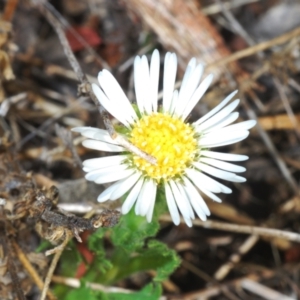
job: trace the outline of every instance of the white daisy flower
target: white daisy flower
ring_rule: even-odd
[[[256,124],[255,120],[246,121],[231,125],[239,116],[238,112],[233,112],[239,103],[239,99],[228,104],[237,92],[233,92],[211,111],[193,123],[187,123],[186,119],[211,84],[213,76],[209,75],[202,82],[203,66],[196,63],[195,57],[190,61],[185,72],[180,89],[174,90],[177,66],[177,56],[173,53],[167,53],[164,62],[163,89],[163,97],[161,105],[158,104],[158,89],[160,62],[159,52],[155,49],[149,66],[146,56],[136,57],[134,63],[134,80],[137,105],[135,110],[111,72],[104,70],[98,74],[99,86],[93,83],[93,90],[99,101],[104,108],[125,126],[127,131],[126,136],[131,143],[157,159],[158,164],[154,165],[134,154],[130,153],[111,138],[106,130],[88,127],[77,127],[72,130],[88,138],[82,143],[85,147],[102,151],[121,152],[117,155],[85,160],[83,164],[87,180],[100,184],[116,182],[99,195],[98,201],[116,200],[128,192],[122,207],[122,213],[127,214],[135,204],[135,214],[145,216],[149,223],[152,218],[158,184],[164,188],[168,207],[173,220],[177,226],[180,222],[180,212],[189,227],[196,214],[205,221],[210,212],[200,192],[218,202],[222,200],[215,194],[222,193],[231,194],[232,190],[209,176],[233,182],[243,182],[247,180],[235,173],[245,172],[245,168],[228,162],[243,161],[248,159],[246,155],[228,154],[212,151],[210,149],[236,143],[246,138],[249,134],[248,130]]]

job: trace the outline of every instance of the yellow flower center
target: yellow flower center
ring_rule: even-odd
[[[132,164],[151,178],[157,181],[163,179],[167,180],[174,177],[182,175],[186,169],[194,159],[198,152],[197,141],[195,137],[195,132],[191,125],[185,123],[179,118],[170,115],[166,113],[157,113],[147,116],[143,116],[140,120],[136,122],[130,134],[130,141],[140,149],[153,156],[157,159],[157,164],[153,165],[134,154]]]

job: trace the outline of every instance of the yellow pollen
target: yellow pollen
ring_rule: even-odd
[[[197,141],[195,137],[195,132],[191,125],[184,123],[180,118],[172,116],[166,113],[156,113],[151,115],[142,117],[134,126],[130,134],[130,141],[140,149],[153,156],[157,159],[157,165],[152,165],[140,157],[133,155],[133,165],[143,172],[149,177],[158,181],[162,179],[169,179],[183,174],[185,169],[191,164],[198,152]]]

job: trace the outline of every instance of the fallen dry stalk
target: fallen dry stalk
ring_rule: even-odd
[[[237,263],[239,263],[243,256],[251,250],[256,244],[259,240],[259,237],[256,235],[251,235],[241,244],[236,252],[231,254],[227,262],[220,267],[218,269],[214,274],[214,278],[219,281],[223,280]]]
[[[41,295],[40,300],[45,300],[47,293],[48,295],[49,289],[49,285],[50,285],[53,274],[59,260],[65,248],[72,236],[71,234],[66,234],[65,240],[63,242],[60,246],[55,248],[56,250],[55,254],[52,260],[51,264],[49,268],[46,276],[45,281]]]
[[[32,279],[41,291],[43,290],[44,286],[44,284],[42,280],[39,276],[37,272],[34,268],[30,262],[27,257],[19,246],[15,241],[12,241],[12,244],[17,255],[17,256],[24,267]],[[50,300],[56,300],[56,298],[49,289],[48,291],[47,289],[47,293],[46,293]]]
[[[286,239],[291,241],[300,243],[300,234],[293,232],[286,231],[277,229],[269,228],[254,226],[241,225],[222,222],[209,220],[205,221],[201,221],[200,219],[193,220],[193,225],[198,226],[205,228],[212,229],[216,229],[224,231],[229,231],[233,232],[249,234],[256,235],[269,238],[279,238]],[[172,217],[168,215],[164,215],[160,217],[160,221],[172,222]],[[181,219],[181,222],[184,223],[184,219]]]
[[[131,293],[132,291],[125,289],[117,287],[108,287],[98,283],[89,282],[85,282],[85,286],[91,289],[96,291],[100,291],[112,293]],[[80,280],[76,278],[65,277],[59,276],[53,276],[52,278],[52,282],[53,282],[75,288],[80,288],[81,284]]]
[[[244,277],[239,278],[231,281],[220,284],[219,283],[213,286],[208,287],[208,288],[186,294],[182,299],[186,300],[210,299],[212,297],[218,296],[223,290],[229,287],[240,288],[244,280],[260,281],[265,279],[269,279],[279,274],[283,274],[288,271],[298,270],[300,264],[294,264],[292,265],[287,265],[277,270],[273,270],[265,269],[258,274],[256,273],[252,273]]]
[[[300,36],[300,27],[297,28],[287,33],[275,38],[265,42],[260,43],[256,45],[234,53],[231,55],[216,61],[216,62],[207,65],[207,68],[213,68],[225,65],[240,59],[243,58],[250,56],[256,53],[270,48],[274,46],[283,44],[296,37]]]

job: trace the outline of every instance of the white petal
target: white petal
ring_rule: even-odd
[[[158,91],[159,76],[160,62],[160,58],[159,51],[156,49],[155,49],[152,55],[150,66],[150,82],[152,106],[154,112],[157,112]]]
[[[172,101],[170,109],[170,111],[168,112],[173,113],[175,109],[178,104],[178,90],[175,90],[173,93]]]
[[[85,126],[78,126],[80,127],[75,127],[71,129],[71,131],[81,133],[87,130],[99,129],[97,128]]]
[[[142,87],[141,65],[141,58],[138,56],[136,56],[134,62],[134,84],[136,96],[136,99],[139,110],[141,114],[143,114],[145,110],[144,109],[144,97]]]
[[[237,173],[241,172],[245,172],[247,170],[244,167],[229,163],[214,159],[203,157],[202,158],[201,156],[200,161],[218,168],[231,172],[237,172]]]
[[[156,187],[154,181],[151,179],[146,179],[144,182],[135,207],[135,211],[137,215],[145,216],[150,208],[152,203],[151,201],[153,194],[153,193],[156,189]]]
[[[125,194],[125,193],[131,189],[134,184],[138,181],[142,174],[141,173],[136,171],[136,173],[134,173],[129,177],[123,180],[121,185],[117,186],[119,187],[111,193],[110,198],[111,200],[115,200],[119,198]]]
[[[249,131],[238,131],[230,133],[226,132],[220,131],[218,132],[209,133],[203,137],[202,136],[199,140],[199,145],[202,147],[207,148],[218,147],[236,143],[248,137],[249,133]]]
[[[200,189],[203,187],[204,187],[210,191],[215,193],[219,193],[222,192],[222,191],[219,185],[215,183],[217,182],[204,174],[200,172],[193,169],[187,169],[185,170],[188,178]]]
[[[185,192],[183,195],[181,189],[179,189],[178,185],[179,184],[172,180],[169,181],[171,189],[173,193],[174,198],[181,213],[184,218],[185,219],[189,220],[191,217],[190,212],[191,212],[189,207],[190,205],[186,198]]]
[[[150,87],[151,89],[150,80],[150,73],[148,61],[146,56],[144,54],[141,59],[141,79],[140,83],[142,84],[143,93],[144,101],[144,108],[147,114],[151,114],[152,110],[151,92]]]
[[[85,175],[86,180],[90,181],[94,181],[95,180],[100,176],[108,174],[113,174],[127,169],[129,167],[125,164],[117,164],[119,165],[114,165],[103,168],[97,169],[90,172]]]
[[[184,119],[189,115],[192,110],[202,97],[205,93],[209,87],[213,79],[213,75],[211,74],[209,74],[199,86],[196,90],[187,104],[183,112],[182,117]]]
[[[144,180],[141,177],[138,182],[136,184],[132,189],[124,202],[122,206],[122,214],[126,214],[130,211],[136,200],[139,194]]]
[[[169,112],[173,93],[176,76],[177,68],[177,58],[175,53],[167,53],[165,59],[164,73],[163,82],[163,108],[164,112]]]
[[[119,164],[127,158],[128,158],[128,155],[117,155],[113,156],[102,157],[98,158],[88,159],[84,161],[83,162],[83,166],[89,168],[94,169],[107,167],[112,165],[116,165]]]
[[[217,202],[221,203],[223,201],[220,198],[208,190],[201,186],[202,187],[198,187],[203,193],[214,201]]]
[[[111,173],[107,174],[103,174],[100,176],[95,180],[94,181],[95,183],[100,184],[117,181],[118,180],[120,180],[131,175],[136,171],[132,169],[128,169],[116,173],[116,172]]]
[[[186,218],[183,217],[184,220],[187,225],[187,226],[191,228],[193,225],[193,224],[191,220],[192,219]]]
[[[174,197],[170,187],[168,183],[166,183],[165,186],[165,192],[168,208],[173,221],[175,225],[179,225],[180,223],[180,217],[177,206],[176,205]]]
[[[207,175],[200,172],[200,173],[206,177],[207,177],[206,180],[209,179],[210,179],[211,183],[212,183],[221,190],[219,191],[226,194],[228,194],[232,193],[232,190],[226,186],[212,178],[207,176]],[[200,168],[200,165],[197,171],[199,172],[198,170],[204,171],[204,172],[214,176],[217,177],[216,175],[211,173],[206,171],[205,168],[206,167],[210,167],[206,165],[202,168]],[[210,171],[216,173],[218,174],[217,175],[221,176],[223,175],[224,176],[222,172],[226,172],[216,169],[212,171]],[[232,180],[230,181],[237,180],[237,175],[233,174],[232,176]],[[220,173],[222,174],[220,175],[219,175],[219,173]],[[218,172],[218,173],[216,172],[219,171],[221,172]],[[227,177],[226,180],[228,180]],[[204,187],[207,188],[207,186]],[[196,162],[195,165],[197,164]],[[212,168],[211,166],[210,168]],[[227,171],[226,173],[228,173]],[[220,178],[222,177],[218,177]]]
[[[96,140],[91,140],[89,139],[82,142],[82,145],[87,148],[101,151],[114,152],[120,152],[126,150],[121,146],[119,146]]]
[[[98,196],[97,201],[102,203],[103,202],[108,201],[106,200],[110,199],[111,195],[115,190],[119,188],[119,187],[122,183],[124,180],[125,179],[116,182],[106,189]]]
[[[195,219],[195,215],[189,199],[189,197],[187,193],[184,185],[180,183],[177,183],[177,185],[179,189],[182,196],[183,196],[184,202],[188,208],[189,212],[189,219],[192,218],[190,219]]]
[[[237,143],[245,139],[249,134],[249,132],[246,132],[248,133],[244,136],[229,140],[230,141],[227,141],[219,143],[215,143],[208,145],[205,146],[211,148],[222,147],[228,145]]]
[[[233,112],[235,113],[231,113],[226,117],[217,123],[207,128],[203,131],[204,133],[213,132],[214,132],[232,123],[238,119],[239,113],[237,112]]]
[[[109,100],[97,84],[92,84],[92,87],[93,91],[101,105],[113,116],[119,121],[127,127],[129,127],[129,125],[132,121],[131,117],[126,115],[127,114],[122,114],[122,111],[117,110],[113,102]]]
[[[202,123],[215,114],[220,110],[236,95],[238,91],[236,90],[226,97],[222,102],[209,112],[194,123],[196,125],[198,125]]]
[[[90,127],[75,127],[77,128],[73,128],[72,131],[81,133],[81,135],[85,137],[102,141],[117,145],[119,144],[113,139],[112,139],[107,131],[102,129]]]
[[[241,182],[239,183],[243,182],[246,182],[247,181],[246,178],[236,175],[235,177],[235,181],[233,182]]]
[[[210,133],[210,132],[203,134],[203,136],[201,137],[205,138],[209,136],[216,136],[220,135],[225,136],[232,136],[237,133],[240,132],[244,132],[247,130],[251,129],[256,123],[256,121],[254,120],[248,120],[250,121],[246,121],[231,125],[218,130],[217,132],[214,131]]]
[[[220,178],[228,181],[237,182],[244,182],[245,180],[244,178],[236,175],[236,174],[218,169],[202,163],[198,162],[194,162],[193,165],[197,167],[200,170],[206,172],[206,173],[218,178]],[[227,193],[231,193],[231,191]]]
[[[133,121],[137,119],[137,116],[130,102],[124,93],[122,89],[114,77],[109,71],[104,69],[103,71],[98,74],[98,80],[100,84],[101,87],[107,96],[113,103],[116,107],[116,109],[121,109],[122,113],[132,118]]]
[[[200,125],[196,127],[196,130],[199,132],[203,131],[208,128],[216,124],[221,120],[228,116],[238,105],[240,101],[241,100],[235,100],[230,104],[216,114],[205,122],[201,123]]]
[[[249,157],[245,155],[233,154],[216,152],[212,151],[205,150],[201,151],[201,155],[208,157],[217,159],[221,160],[230,161],[244,161],[249,159]]]
[[[231,125],[226,127],[222,129],[222,133],[223,132],[227,131],[225,132],[227,133],[242,130],[248,130],[255,126],[257,122],[255,121],[257,120],[249,120],[247,121],[246,121]]]
[[[184,111],[188,104],[200,81],[201,77],[203,73],[203,69],[204,69],[202,64],[198,64],[196,68],[194,69],[190,75],[186,84],[186,86],[183,91],[179,93],[179,97],[178,104],[175,109],[175,113],[180,116],[182,116]]]
[[[201,196],[194,185],[193,185],[187,177],[183,176],[183,179],[187,190],[190,197],[191,204],[192,204],[196,212],[197,212],[196,208],[195,207],[194,202],[197,202],[197,208],[200,208],[206,216],[210,216],[210,211],[206,203]],[[194,200],[191,200],[192,199]]]
[[[191,189],[185,186],[183,186],[189,200],[193,208],[194,209],[201,220],[206,221],[207,218],[206,215],[201,208],[201,207],[197,201],[198,199],[195,198],[195,195],[198,195],[200,199],[200,197],[201,197],[197,191],[195,192],[197,193],[193,193]]]
[[[156,197],[157,187],[155,183],[154,186],[154,187],[152,191],[151,197],[149,197],[149,200],[151,204],[147,212],[146,217],[147,221],[150,223],[152,219],[154,208]]]
[[[185,92],[187,88],[187,85],[189,81],[191,75],[196,67],[196,59],[194,58],[192,58],[189,62],[184,75],[180,89],[179,95],[180,95],[179,99],[182,101],[184,101],[183,95],[184,97],[185,93]]]

